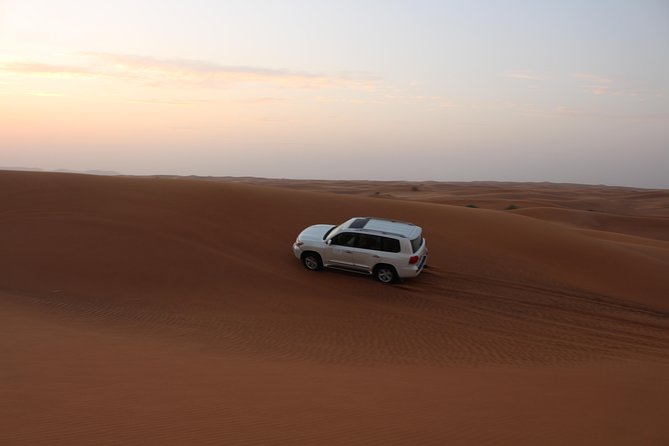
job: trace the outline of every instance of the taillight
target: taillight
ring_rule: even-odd
[[[419,258],[419,256],[411,256],[409,260],[409,264],[416,264],[418,262]]]

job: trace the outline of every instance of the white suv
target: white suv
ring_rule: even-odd
[[[372,275],[378,280],[384,283],[392,283],[399,279],[417,276],[425,266],[428,252],[421,228],[411,223],[378,218],[355,217],[337,226],[326,224],[313,225],[303,230],[298,236],[293,246],[293,251],[296,257],[301,260],[306,268],[313,271],[326,267],[341,269]]]

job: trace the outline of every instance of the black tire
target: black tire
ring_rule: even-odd
[[[396,271],[393,266],[387,265],[377,265],[374,270],[374,275],[375,279],[382,283],[389,284],[395,283],[398,279],[398,275]]]
[[[322,261],[320,255],[314,252],[305,252],[301,257],[302,262],[306,269],[313,271],[317,271],[321,270],[323,266]]]

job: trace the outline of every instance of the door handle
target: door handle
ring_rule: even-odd
[[[352,254],[352,251],[346,250],[343,252],[347,253]]]
[[[374,258],[378,258],[377,259],[381,257],[377,255],[373,255],[372,257]]]

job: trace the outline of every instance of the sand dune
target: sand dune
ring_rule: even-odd
[[[209,181],[179,179],[102,177],[57,173],[0,172],[0,316],[3,320],[0,419],[0,444],[619,444],[666,444],[669,440],[664,407],[669,396],[669,227],[663,209],[667,192],[557,186],[511,187],[479,183],[446,192],[443,185],[426,183],[407,191],[406,183],[373,183]],[[414,221],[424,227],[430,250],[430,266],[420,278],[388,288],[365,277],[333,272],[309,273],[292,256],[290,245],[301,228],[314,223],[337,223],[353,215],[377,215]],[[507,200],[531,205],[503,212]],[[479,209],[463,207],[477,195]]]
[[[271,179],[202,177],[210,181],[223,181],[241,183],[261,184],[298,190],[321,191],[343,194],[426,202],[500,210],[508,210],[512,212],[589,229],[606,230],[665,240],[669,240],[669,191],[587,185],[537,183],[471,182],[467,183],[429,182],[346,181],[312,180],[277,180]]]

